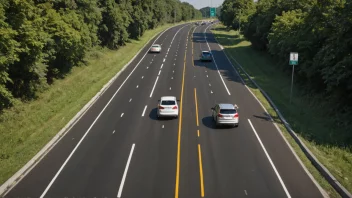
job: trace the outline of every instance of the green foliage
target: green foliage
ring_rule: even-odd
[[[351,117],[352,115],[352,58],[351,54],[352,48],[352,2],[349,0],[277,0],[259,0],[255,5],[255,11],[246,15],[247,19],[240,19],[246,24],[243,24],[243,32],[245,37],[250,40],[254,48],[270,53],[278,62],[282,70],[289,72],[291,68],[288,65],[289,52],[299,52],[299,65],[296,69],[296,75],[295,80],[302,89],[306,91],[307,97],[311,97],[317,94],[325,100],[320,102],[321,107],[325,104],[329,104],[326,113],[330,115],[335,124],[331,127],[331,131],[335,131],[335,128],[344,129],[349,132],[352,125]],[[238,10],[243,3],[239,0],[225,0],[222,6],[222,10],[220,18],[224,25],[232,28],[237,29],[238,25],[236,19],[240,17]],[[334,143],[340,146],[350,146],[352,143],[352,133],[347,133],[339,134],[339,141]]]
[[[252,15],[253,14],[255,10],[255,6],[253,1],[243,0],[225,0],[221,7],[220,14],[221,12],[220,18],[219,18],[222,23],[228,27],[230,27],[234,29],[243,29],[245,26],[248,20],[248,16]]]
[[[146,30],[156,28],[163,24],[184,21],[201,18],[201,13],[189,4],[178,0],[57,0],[0,0],[0,111],[14,104],[15,98],[26,100],[35,98],[38,92],[47,88],[57,78],[63,78],[75,67],[84,62],[86,54],[94,47],[99,46],[116,49],[123,45],[131,39],[139,39]]]

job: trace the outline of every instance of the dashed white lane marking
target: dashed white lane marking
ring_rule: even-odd
[[[164,125],[162,125],[162,128],[164,128]]]
[[[257,136],[258,141],[260,144],[265,154],[273,169],[281,184],[288,198],[292,198],[291,197],[283,181],[274,164],[270,157],[261,140],[255,129],[250,120],[249,118],[248,121],[252,129],[255,134],[256,138]]]
[[[147,70],[149,67],[146,67]]]
[[[213,61],[216,67],[218,73],[222,81],[225,88],[228,93],[228,95],[231,95],[231,93],[230,93],[226,84],[225,81],[224,81],[222,76],[220,72],[216,62],[215,57],[213,57]],[[206,34],[205,34],[207,30],[210,26],[209,26],[203,31],[205,32],[203,32],[206,43],[208,47],[209,51],[211,51],[211,49],[207,40],[207,38]]]
[[[209,85],[210,86],[211,86],[210,82]]]
[[[207,72],[207,70],[204,71]]]
[[[206,75],[207,77],[209,76],[207,75]]]
[[[153,63],[153,58],[152,61]]]
[[[171,91],[171,86],[170,89]]]
[[[152,62],[149,63],[152,64]]]
[[[138,67],[139,65],[148,53],[147,51],[140,60],[119,87],[103,108],[98,115],[94,120],[82,137],[66,159],[61,166],[52,179],[51,179],[49,184],[48,184],[43,192],[40,197],[41,198],[45,197],[46,194],[49,190],[58,177],[78,148],[84,140],[95,124],[101,116],[105,110],[110,104],[115,97],[119,92],[120,90],[130,77],[133,73]],[[161,33],[156,39],[157,40],[165,31]],[[183,28],[182,26],[181,30]]]
[[[174,69],[173,72],[174,74]]]
[[[135,144],[133,144],[131,149],[130,153],[125,169],[122,180],[121,181],[121,182],[117,196],[117,198],[121,198],[121,196],[123,188],[127,174],[129,166],[132,156],[135,146]]]
[[[176,57],[174,60],[176,61]]]
[[[177,55],[178,54],[174,55],[177,56]]]
[[[158,75],[159,76],[161,72],[161,71],[160,69]]]
[[[140,86],[138,85],[135,87],[138,88]]]
[[[145,76],[140,77],[143,79],[144,77]]]
[[[156,55],[153,56],[156,57]]]
[[[163,66],[163,63],[160,68],[161,70]]]
[[[175,63],[174,64],[175,66]]]
[[[173,77],[170,78],[173,79]]]
[[[246,196],[248,196],[247,192],[248,191],[244,190]]]
[[[165,62],[165,58],[164,57],[163,62]]]
[[[150,97],[151,98],[153,93],[159,77],[158,75],[157,77],[151,92]]]
[[[146,105],[143,111],[142,116],[143,117],[144,117],[147,107],[147,105]]]
[[[115,133],[115,129],[112,133],[113,135]]]
[[[213,91],[211,89],[211,94],[213,94]]]
[[[129,101],[130,103],[132,101],[132,97]]]
[[[123,114],[122,112],[121,117],[123,117],[124,113]]]

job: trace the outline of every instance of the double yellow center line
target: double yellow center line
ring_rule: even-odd
[[[182,116],[183,102],[183,98],[185,79],[185,72],[186,64],[187,48],[185,51],[184,62],[181,91],[180,102],[180,106],[179,123],[178,132],[177,153],[176,176],[175,193],[175,198],[179,198],[179,185],[180,165],[180,152],[181,142]],[[200,175],[200,179],[201,197],[204,197],[204,189],[203,174],[201,148],[200,144],[198,144],[198,151],[199,163]],[[197,128],[199,125],[198,108],[197,99],[196,88],[194,88],[195,99],[196,111],[196,118]],[[193,61],[193,40],[192,43],[192,63],[194,66]],[[198,137],[200,136],[200,132],[198,129],[197,132]],[[187,37],[187,44],[188,42],[188,38],[190,37]],[[189,33],[191,29],[190,29],[188,33],[189,36]],[[193,35],[191,38],[193,39]]]

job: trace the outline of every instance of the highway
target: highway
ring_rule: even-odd
[[[209,25],[197,26],[190,24],[184,24],[172,28],[156,37],[155,44],[162,44],[162,52],[158,54],[147,53],[152,41],[145,47],[137,57],[98,100],[47,155],[14,187],[4,197],[112,197],[135,198],[188,198],[207,197],[211,198],[256,197],[285,197],[314,198],[323,197],[322,193],[304,170],[279,132],[266,115],[260,104],[246,88],[210,32]],[[223,127],[216,129],[211,117],[211,107],[220,102],[235,103],[239,106],[240,123],[238,128]],[[180,114],[178,119],[156,119],[157,100],[166,95],[173,95],[179,99]],[[215,61],[206,63],[198,61],[201,50],[211,49]]]

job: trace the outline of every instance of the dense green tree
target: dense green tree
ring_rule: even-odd
[[[0,110],[11,106],[16,98],[28,100],[36,97],[37,92],[46,88],[56,78],[61,78],[68,74],[73,67],[78,65],[83,61],[87,51],[96,46],[107,47],[111,49],[116,49],[123,45],[130,39],[138,39],[146,30],[155,28],[161,24],[185,21],[202,17],[201,13],[189,4],[178,0],[60,0],[0,0]]]

